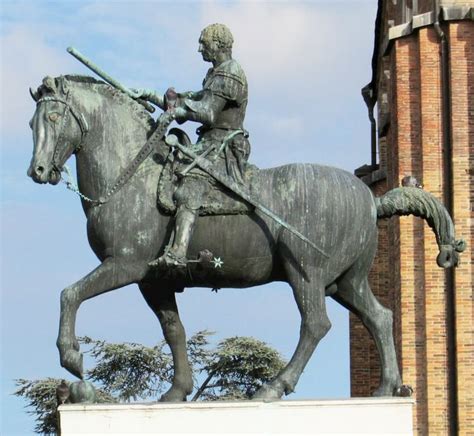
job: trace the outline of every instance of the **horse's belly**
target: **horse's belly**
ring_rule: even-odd
[[[220,216],[200,217],[195,230],[188,253],[188,258],[193,259],[197,258],[202,250],[209,250],[212,254],[212,259],[210,263],[195,266],[191,273],[196,286],[201,286],[213,284],[217,287],[246,287],[266,283],[274,277],[277,268],[275,256],[276,241],[273,236],[274,229],[268,224],[252,216],[234,215],[232,216]]]
[[[239,258],[222,258],[215,256],[213,261],[195,265],[190,264],[188,267],[189,274],[187,282],[184,286],[198,286],[218,288],[244,288],[261,285],[279,279],[275,273],[274,259],[273,256],[241,259]]]

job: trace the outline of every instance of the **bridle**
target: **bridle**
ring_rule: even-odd
[[[68,101],[69,93],[71,92],[67,91],[66,100],[56,96],[45,96],[40,98],[37,102],[37,106],[43,102],[52,101],[58,102],[64,105],[65,109],[61,119],[61,123],[57,140],[54,149],[52,163],[53,167],[61,174],[62,168],[58,162],[60,162],[59,156],[60,157],[61,150],[66,147],[60,148],[60,144],[62,143],[64,134],[64,129],[70,112],[77,122],[81,131],[81,138],[79,143],[73,151],[73,154],[77,154],[82,148],[89,129],[87,122],[83,114],[72,107]]]
[[[65,109],[62,118],[58,137],[55,145],[52,162],[53,168],[60,173],[64,170],[70,180],[65,182],[67,187],[78,194],[84,200],[94,204],[99,205],[107,203],[113,195],[121,189],[135,173],[141,164],[157,147],[164,136],[169,125],[175,118],[173,113],[169,112],[162,114],[152,134],[148,138],[146,142],[135,157],[114,182],[103,196],[98,199],[93,199],[89,198],[80,192],[78,187],[73,181],[69,170],[65,164],[58,164],[61,150],[60,147],[64,133],[64,127],[70,112],[76,120],[81,130],[81,139],[79,145],[71,152],[77,154],[83,146],[84,140],[89,130],[87,122],[82,113],[71,106],[68,101],[69,91],[67,91],[65,99],[52,95],[45,96],[37,100],[37,105],[43,102],[52,101],[58,102],[64,105]]]

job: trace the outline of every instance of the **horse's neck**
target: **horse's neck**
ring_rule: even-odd
[[[109,98],[91,90],[79,92],[77,98],[83,114],[90,128],[83,145],[76,158],[79,188],[86,196],[95,199],[104,195],[124,169],[128,166],[146,141],[147,128],[143,122],[136,118],[127,105],[121,105]]]

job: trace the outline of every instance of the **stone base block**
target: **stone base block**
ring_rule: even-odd
[[[304,434],[321,435],[413,435],[412,424],[412,414],[413,400],[404,398],[355,398],[344,400],[312,400],[298,401],[294,400],[269,402],[253,401],[166,403],[126,404],[63,405],[59,408],[61,436],[84,435],[125,435],[152,434],[159,435],[194,434],[223,435],[227,434],[258,435]]]

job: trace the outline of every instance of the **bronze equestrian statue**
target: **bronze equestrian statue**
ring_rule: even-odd
[[[314,349],[330,328],[324,298],[330,296],[359,317],[374,338],[380,355],[382,371],[380,385],[374,395],[400,395],[403,389],[393,339],[391,311],[381,305],[372,294],[367,278],[377,246],[377,219],[410,214],[423,217],[433,229],[440,251],[437,260],[440,267],[449,268],[457,265],[464,243],[455,239],[453,223],[446,210],[432,195],[416,187],[399,187],[377,199],[364,183],[346,171],[316,164],[294,164],[259,170],[246,163],[249,150],[245,135],[235,136],[237,146],[227,144],[222,152],[219,148],[230,131],[243,130],[246,90],[240,90],[235,101],[206,88],[206,80],[201,97],[177,95],[170,91],[165,99],[159,98],[157,104],[168,109],[155,121],[148,113],[145,102],[132,98],[117,88],[86,76],[63,76],[55,78],[47,77],[32,95],[38,105],[32,120],[34,150],[28,174],[36,183],[58,184],[69,156],[76,154],[78,188],[86,217],[89,244],[101,262],[99,266],[77,282],[62,291],[58,346],[62,366],[79,378],[83,378],[83,363],[75,333],[76,313],[83,301],[132,283],[137,283],[147,303],[157,316],[173,355],[174,375],[171,388],[161,397],[163,401],[184,401],[194,387],[186,350],[185,332],[178,314],[175,294],[191,287],[245,288],[282,280],[291,286],[301,317],[300,337],[295,351],[287,365],[274,380],[256,393],[255,398],[276,399],[292,392]],[[173,119],[200,121],[203,125],[195,153],[188,153],[189,144],[179,133],[166,136],[166,129]],[[185,267],[166,261],[156,266],[149,265],[163,254],[174,232],[172,260],[185,258]],[[228,173],[224,157],[226,148],[232,153],[235,165],[242,168],[242,180]],[[175,188],[184,189],[190,179],[192,204],[172,197]],[[181,211],[185,210],[185,231],[175,230],[173,215],[178,209],[177,228]],[[186,156],[202,157],[185,178],[175,173],[193,167],[193,162],[186,162]],[[212,119],[205,119],[201,104],[216,108]],[[205,32],[201,35],[202,52],[208,59],[208,41]],[[229,103],[240,116],[223,117]],[[227,212],[219,208],[219,198],[228,202]],[[193,198],[195,180],[199,180],[199,195]],[[219,179],[228,191],[207,186],[220,184]],[[245,201],[233,193],[233,187],[245,196]],[[213,173],[214,164],[222,170]],[[215,175],[213,182],[205,173]],[[209,147],[213,150],[203,157]]]

